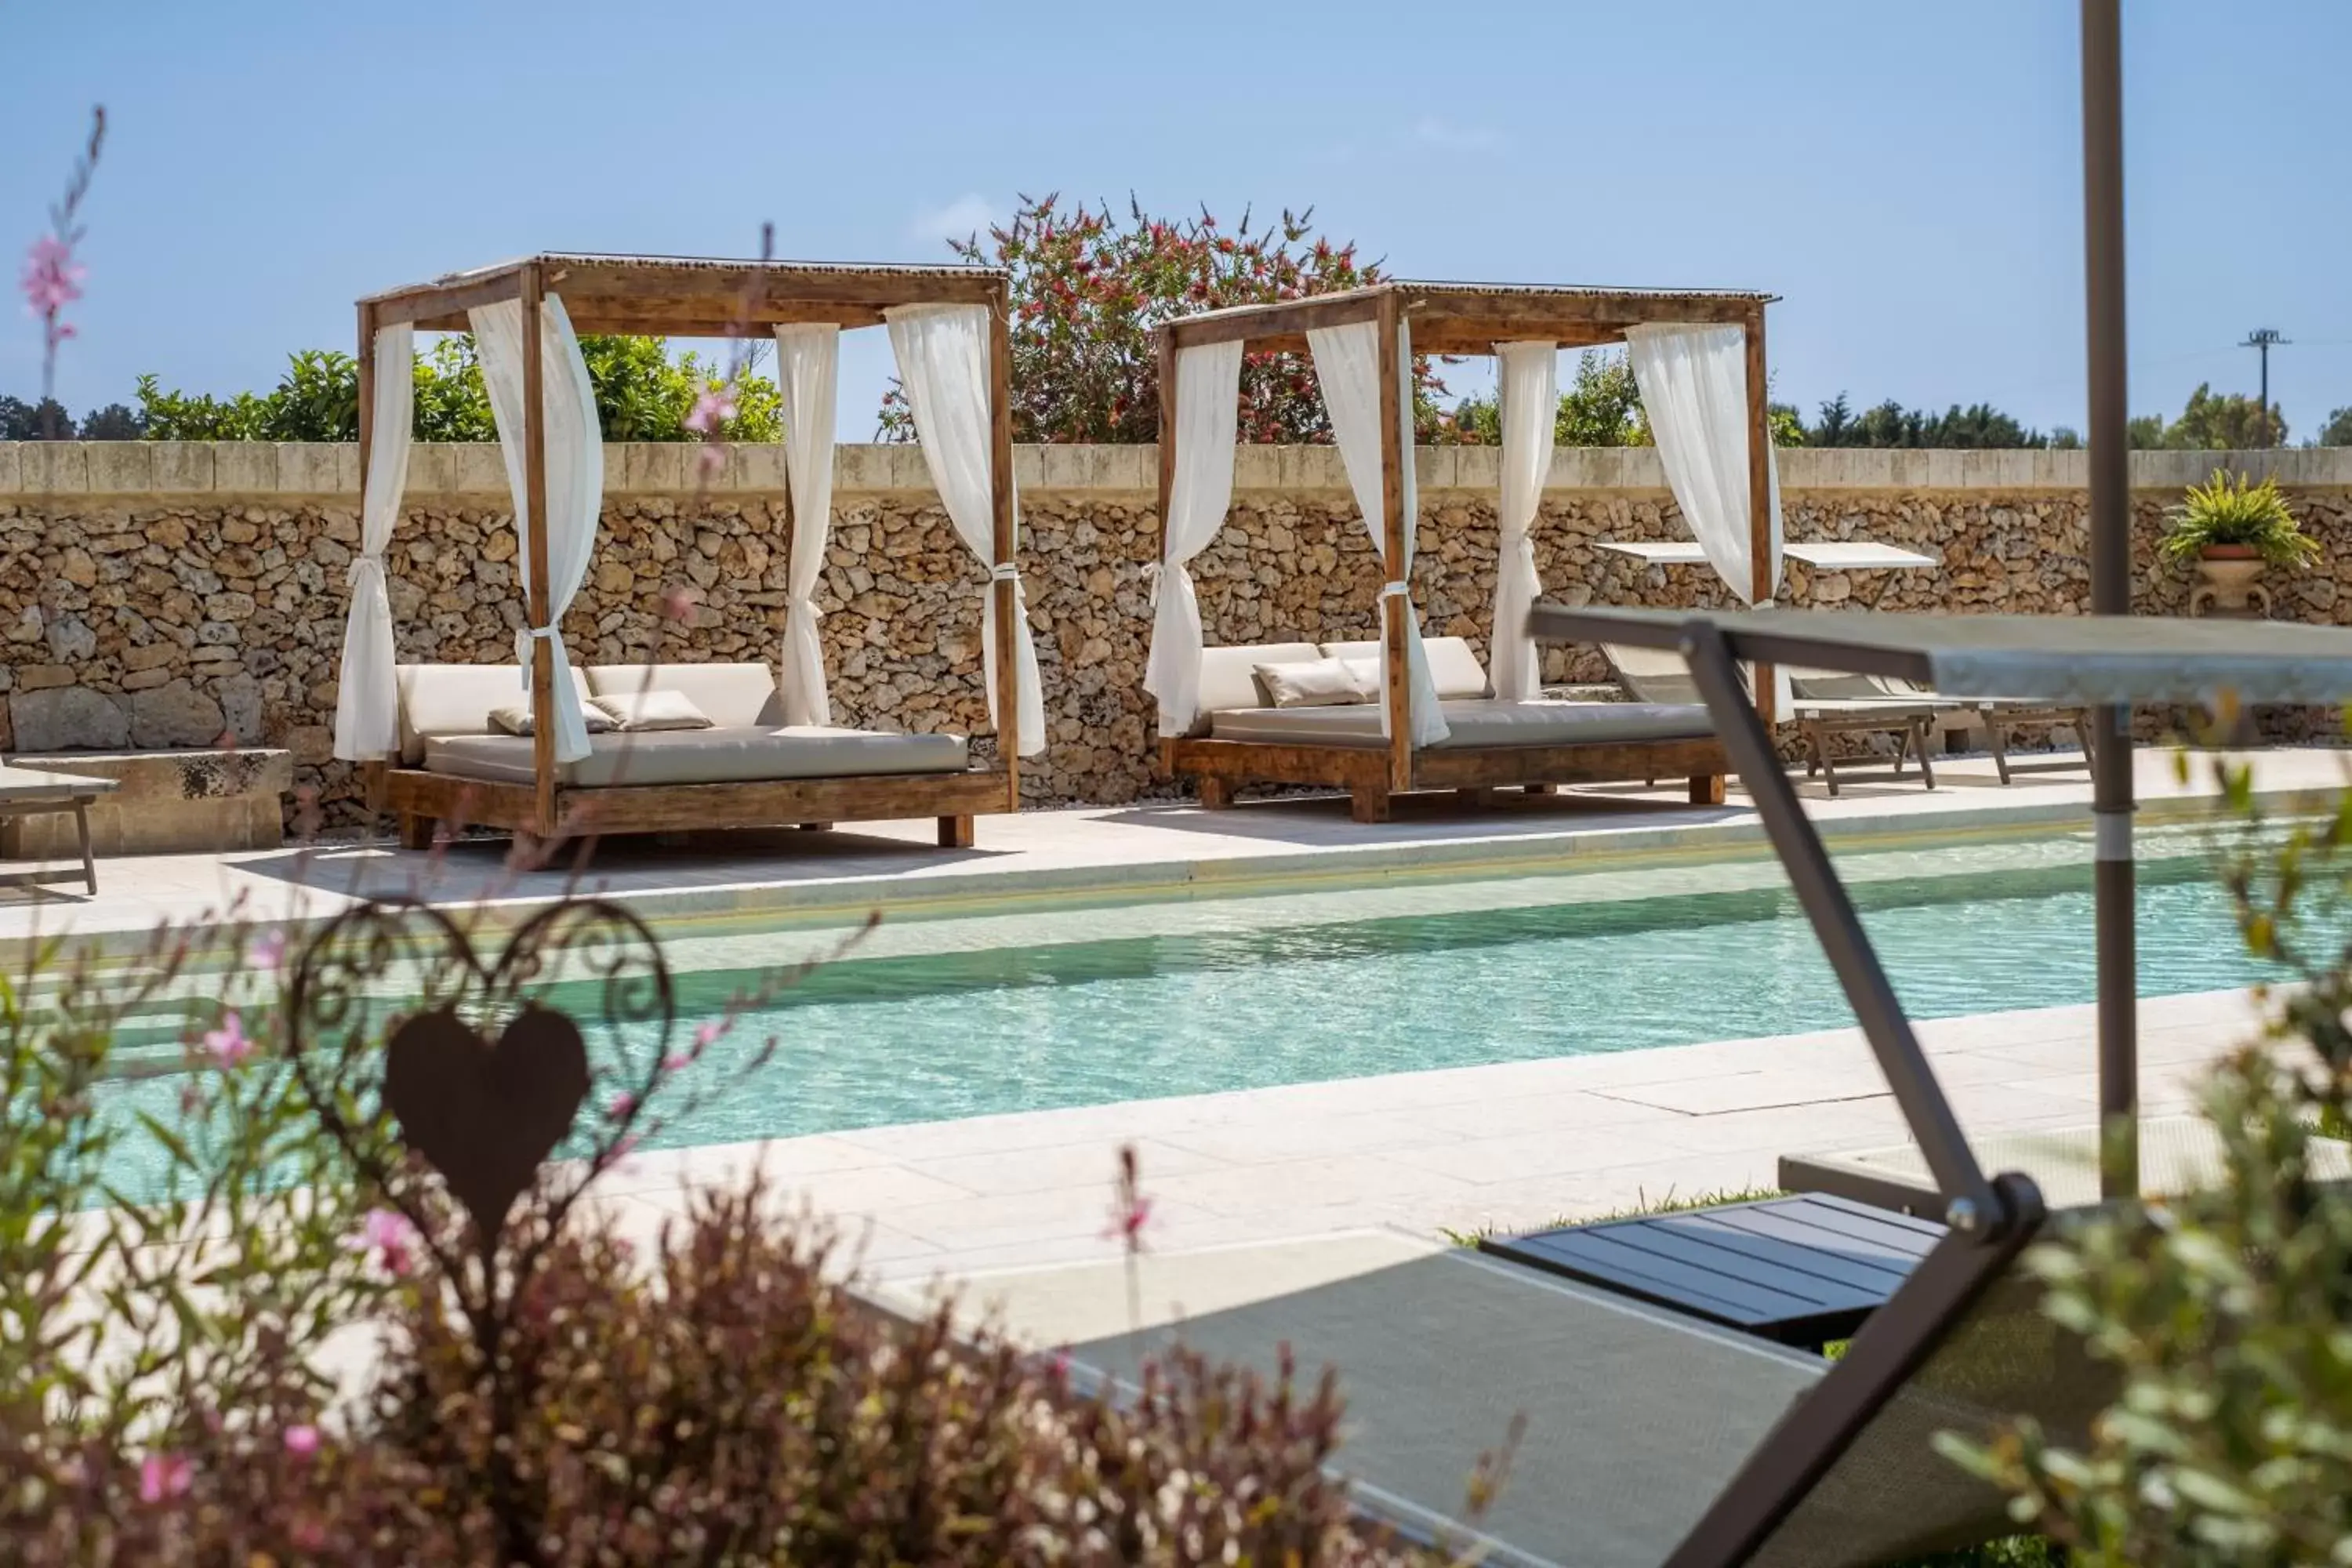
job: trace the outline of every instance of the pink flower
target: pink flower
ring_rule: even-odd
[[[666,589],[662,597],[662,612],[666,618],[681,622],[688,620],[698,600],[698,594],[691,585],[678,584]]]
[[[737,416],[738,407],[732,386],[714,384],[706,387],[684,421],[685,427],[698,434],[710,435]]]
[[[223,1068],[234,1068],[241,1064],[255,1049],[255,1043],[245,1034],[239,1014],[233,1009],[224,1013],[219,1026],[202,1036],[202,1047]]]
[[[140,1496],[142,1502],[155,1504],[184,1495],[193,1486],[194,1462],[187,1458],[167,1454],[149,1455],[141,1465]]]
[[[412,1268],[411,1249],[419,1238],[416,1227],[406,1216],[392,1209],[374,1208],[364,1216],[358,1236],[349,1244],[352,1249],[372,1255],[394,1276],[404,1276]]]
[[[698,1026],[694,1038],[695,1054],[698,1056],[728,1033],[732,1028],[733,1019],[730,1017],[707,1020]]]
[[[309,1458],[316,1454],[320,1446],[320,1434],[314,1425],[301,1424],[288,1427],[282,1436],[286,1452],[299,1458]]]
[[[50,318],[83,296],[79,284],[87,275],[87,269],[74,263],[71,245],[54,235],[45,235],[35,240],[28,251],[19,282],[33,314]],[[60,326],[59,335],[69,335],[70,328]]]
[[[665,1074],[676,1072],[690,1065],[692,1058],[686,1055],[673,1053],[664,1058],[661,1064],[661,1071]]]
[[[619,1121],[630,1116],[635,1110],[637,1102],[634,1094],[625,1090],[614,1093],[608,1103],[606,1110],[607,1120]]]
[[[266,973],[274,973],[282,967],[288,951],[289,938],[282,927],[270,927],[257,934],[249,944],[246,955],[248,967]]]

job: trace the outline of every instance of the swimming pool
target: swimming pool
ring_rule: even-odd
[[[648,1141],[656,1146],[715,1143],[1428,1069],[1796,1033],[1851,1026],[1853,1018],[1775,861],[1756,857],[1616,864],[1580,873],[1476,881],[1441,880],[884,924],[845,956],[745,1016],[698,1069],[718,1089]],[[2095,981],[2088,843],[2067,835],[1840,853],[1837,862],[1906,1009],[1920,1019],[2091,1001]],[[2201,835],[2180,830],[2142,837],[2138,912],[2141,994],[2174,994],[2249,984],[2273,975],[2244,952]],[[665,950],[677,977],[681,1038],[772,967],[837,941],[837,933],[767,930],[671,936]],[[168,1115],[178,1075],[118,1086],[125,1103]],[[555,1005],[591,1011],[593,998],[559,986]],[[770,1037],[778,1047],[765,1066],[741,1070]]]
[[[923,926],[897,929],[898,952],[866,952],[830,964],[745,1021],[709,1064],[721,1074],[772,1035],[780,1047],[757,1075],[667,1132],[663,1142],[711,1142],[1850,1026],[1852,1013],[1776,865],[1759,859],[1665,872],[1643,870],[1034,916],[1013,941],[925,948]],[[1840,858],[1859,908],[1906,1008],[1921,1018],[2091,1001],[2095,979],[2088,847],[2070,837]],[[2184,838],[2147,846],[2138,898],[2141,994],[2173,994],[2253,984],[2272,973],[2246,954],[2200,842]],[[749,976],[722,966],[683,974],[679,993],[688,1014],[716,1012]]]

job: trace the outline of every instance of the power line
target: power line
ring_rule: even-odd
[[[2289,346],[2292,341],[2284,339],[2277,330],[2271,328],[2257,328],[2238,346],[2255,348],[2260,355],[2260,391],[2258,405],[2261,414],[2263,445],[2266,447],[2275,445],[2272,406],[2268,395],[2268,353],[2273,346]]]

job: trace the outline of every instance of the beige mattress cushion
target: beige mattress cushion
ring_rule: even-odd
[[[719,728],[771,727],[782,724],[782,715],[774,676],[765,662],[735,663],[671,663],[654,665],[593,666],[586,670],[588,689],[593,695],[628,695],[649,690],[675,691],[683,695]]]
[[[965,739],[947,734],[908,735],[816,727],[766,729],[739,727],[593,736],[590,756],[559,768],[559,782],[569,787],[597,787],[750,782],[871,775],[961,772],[968,765]],[[485,735],[428,740],[424,764],[429,772],[492,782],[530,784],[534,779],[532,742],[517,737]]]
[[[1440,750],[1517,745],[1626,742],[1703,739],[1713,733],[1705,709],[1682,705],[1540,700],[1523,702],[1484,699],[1444,701],[1442,707],[1451,732]],[[1381,707],[1369,703],[1338,707],[1219,711],[1212,716],[1212,738],[1223,740],[1351,746],[1381,746]]]
[[[1258,683],[1254,673],[1256,665],[1316,661],[1324,657],[1313,643],[1295,642],[1203,648],[1200,687],[1200,715],[1192,732],[1206,733],[1208,714],[1219,710],[1268,706],[1270,700]]]
[[[1435,687],[1441,699],[1451,700],[1486,698],[1491,693],[1486,672],[1465,639],[1459,637],[1423,637],[1423,646]],[[1324,643],[1321,652],[1329,657],[1346,660],[1382,660],[1382,645],[1377,640]]]
[[[424,763],[427,740],[437,737],[493,734],[496,729],[490,716],[494,710],[528,701],[518,665],[405,664],[395,667],[402,763],[412,767]],[[573,684],[584,705],[590,689],[577,667],[572,668]]]

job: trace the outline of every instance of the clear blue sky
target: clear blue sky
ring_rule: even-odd
[[[940,235],[1044,191],[1216,212],[1313,204],[1320,224],[1408,275],[1500,280],[1766,287],[1786,297],[1769,322],[1777,395],[1806,408],[1837,392],[1935,405],[1986,399],[2040,426],[2083,423],[2077,40],[2070,0],[1510,2],[1460,11],[1430,2],[1169,7],[1103,4],[648,4],[644,0],[344,5],[309,0],[92,0],[78,5],[2,5],[0,231],[14,266],[66,172],[91,101],[106,103],[114,127],[88,213],[90,277],[59,389],[74,410],[128,395],[141,370],[193,391],[267,387],[295,346],[348,346],[357,295],[535,248],[746,254],[772,218],[782,255],[838,260],[944,258]],[[2352,187],[2345,176],[2352,6],[2342,0],[2132,0],[2126,5],[2133,411],[2174,413],[2199,380],[2252,392],[2254,355],[2230,346],[2262,324],[2297,341],[2273,356],[2273,385],[2297,440],[2352,396]],[[887,353],[874,333],[845,353],[842,434],[866,436]],[[0,318],[0,392],[37,389],[36,328],[16,311]]]

